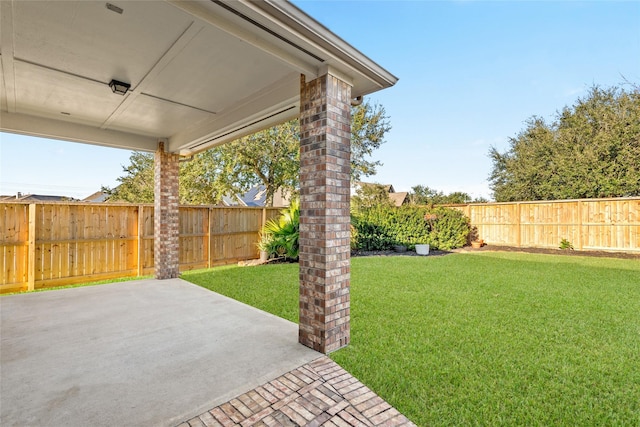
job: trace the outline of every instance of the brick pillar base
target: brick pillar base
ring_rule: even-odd
[[[300,199],[300,309],[299,342],[325,354],[346,346],[350,339],[350,116],[351,86],[330,74],[326,74],[308,83],[302,82],[301,88]]]
[[[155,277],[159,279],[178,278],[179,272],[179,154],[164,152],[164,143],[160,142],[155,153],[154,168],[154,259]]]

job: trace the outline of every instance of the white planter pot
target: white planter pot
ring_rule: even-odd
[[[430,245],[428,244],[416,244],[415,247],[416,253],[419,255],[428,255],[429,253]]]

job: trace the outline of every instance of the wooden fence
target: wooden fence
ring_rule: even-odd
[[[558,248],[562,239],[568,240],[576,250],[593,250],[631,252],[640,252],[640,198],[616,198],[612,199],[592,199],[526,202],[455,205],[450,206],[461,210],[470,218],[471,224],[477,228],[479,237],[489,244],[523,247]]]
[[[154,210],[152,205],[67,203],[32,203],[0,203],[0,293],[55,286],[120,277],[153,274],[153,234]],[[561,240],[566,239],[578,250],[594,250],[640,252],[640,198],[619,198],[529,202],[477,204],[451,206],[463,211],[477,229],[479,237],[490,244],[523,247],[558,248]],[[181,270],[210,267],[258,257],[257,243],[260,230],[265,220],[278,216],[279,208],[254,208],[183,206],[180,210],[180,249],[179,260]]]
[[[152,205],[67,203],[30,203],[0,203],[0,293],[17,291],[122,277],[152,274],[154,265],[153,250],[154,210]],[[180,270],[203,268],[257,258],[259,254],[256,246],[262,226],[265,221],[278,215],[280,208],[252,208],[193,206],[181,206],[180,211]]]

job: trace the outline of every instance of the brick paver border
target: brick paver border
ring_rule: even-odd
[[[179,427],[288,426],[315,426],[341,427],[364,426],[416,426],[411,421],[329,358],[324,356],[308,364],[302,366],[183,423]]]

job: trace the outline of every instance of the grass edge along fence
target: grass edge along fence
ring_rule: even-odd
[[[123,277],[145,276],[153,273],[154,223],[154,207],[148,204],[74,203],[63,202],[51,203],[1,202],[0,208],[0,294]],[[180,219],[179,232],[180,245],[179,262],[181,271],[227,264],[260,257],[256,246],[264,222],[278,215],[281,208],[194,206],[179,206]]]
[[[441,205],[461,210],[470,220],[471,226],[477,228],[477,237],[489,244],[519,247],[558,248],[563,238],[576,250],[640,253],[640,197],[628,197],[626,198],[614,198],[491,203],[456,205]]]

